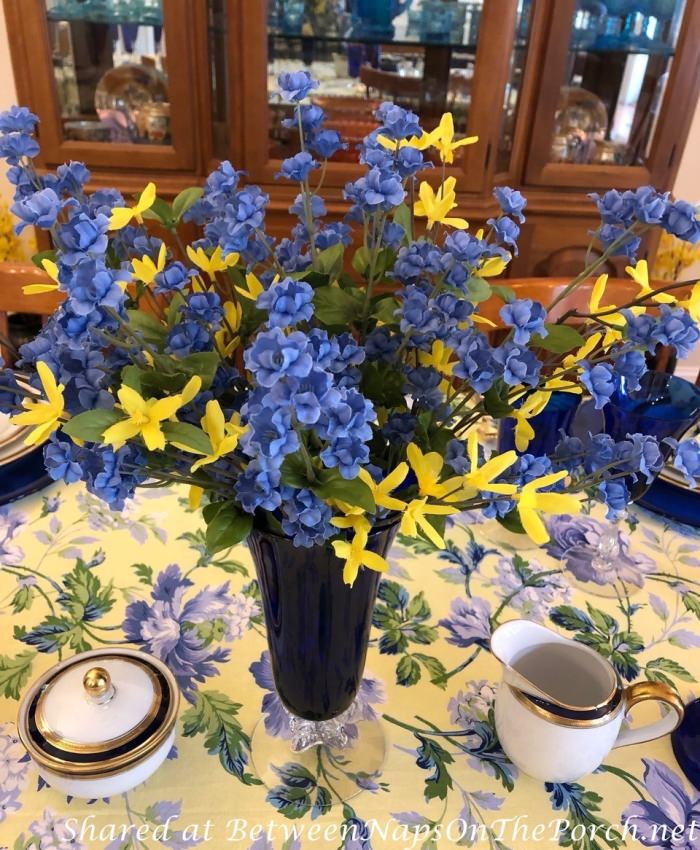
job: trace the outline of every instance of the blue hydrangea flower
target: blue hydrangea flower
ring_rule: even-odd
[[[503,368],[503,379],[509,386],[516,386],[520,384],[525,384],[533,387],[537,385],[542,364],[533,352],[510,341],[508,341],[494,350],[493,355],[495,359]]]
[[[548,336],[548,332],[545,327],[546,311],[542,304],[531,299],[517,299],[501,307],[499,313],[505,324],[512,326],[514,330],[513,339],[517,345],[526,345],[532,334],[537,334],[542,337]]]
[[[14,105],[0,114],[0,134],[19,133],[31,134],[35,131],[39,118],[26,107]]]
[[[0,158],[4,159],[11,165],[18,166],[23,158],[33,158],[37,156],[40,150],[39,144],[33,136],[20,132],[13,132],[0,136]]]
[[[301,116],[302,131],[307,135],[320,128],[326,118],[324,110],[319,106],[315,104],[298,104],[294,110],[294,118],[284,118],[281,123],[284,128],[293,130],[298,128],[299,113]]]
[[[382,241],[386,247],[398,250],[401,244],[406,236],[406,232],[401,225],[392,221],[390,221],[385,223],[382,235]]]
[[[604,480],[598,484],[597,491],[601,499],[607,507],[606,519],[615,520],[624,514],[629,503],[630,499],[630,493],[623,479],[613,479],[609,480]]]
[[[596,409],[602,409],[609,400],[616,388],[615,375],[611,366],[606,363],[599,363],[592,366],[586,360],[581,363],[582,371],[580,378],[581,382],[589,391],[594,400]]]
[[[442,377],[438,371],[430,366],[420,366],[415,368],[408,368],[406,372],[406,380],[403,386],[403,391],[411,396],[420,405],[428,409],[435,409],[443,402],[443,394],[440,388]]]
[[[595,233],[605,249],[611,248],[612,244],[622,237],[624,233],[624,227],[620,225],[610,224],[603,224],[599,230]],[[612,256],[626,256],[633,262],[635,261],[637,252],[641,243],[641,238],[633,234],[629,234],[613,252]]]
[[[314,89],[318,88],[320,84],[318,80],[313,79],[307,71],[303,70],[302,71],[288,72],[280,74],[278,78],[279,93],[283,100],[290,102],[297,103],[307,97]]]
[[[263,399],[263,404],[272,407],[286,407],[293,411],[298,421],[303,425],[315,425],[321,417],[324,407],[334,403],[339,397],[338,390],[331,390],[331,375],[319,369],[313,369],[306,378],[288,378],[285,382],[280,381],[269,391]]]
[[[279,380],[287,376],[303,378],[309,374],[313,365],[313,359],[307,348],[308,339],[304,333],[296,331],[286,336],[278,327],[259,334],[251,346],[244,352],[245,367],[252,372],[257,383],[264,387],[271,387]]]
[[[277,465],[281,464],[285,456],[299,450],[299,436],[292,426],[291,410],[282,408],[264,407],[250,417],[251,430],[244,437],[242,444],[247,454],[252,455],[260,453]]]
[[[341,397],[334,403],[329,403],[324,407],[323,414],[317,426],[318,433],[324,439],[336,439],[341,437],[352,436],[368,442],[372,436],[372,430],[369,424],[376,418],[373,404],[358,391],[353,389],[349,389],[342,392]]]
[[[185,320],[196,321],[210,326],[210,330],[217,330],[221,324],[223,317],[223,309],[221,305],[221,299],[217,292],[209,291],[207,292],[195,292],[187,296],[186,304],[182,305],[180,309],[184,316]]]
[[[352,241],[352,231],[350,227],[342,222],[332,222],[317,230],[315,241],[316,246],[319,250],[323,250],[336,244],[341,243],[348,246]]]
[[[284,500],[282,504],[283,519],[281,524],[284,532],[287,536],[292,538],[295,546],[308,547],[321,544],[338,531],[330,523],[332,512],[331,508],[311,491],[307,489],[302,489],[294,492],[290,498]]]
[[[401,178],[405,179],[413,176],[423,169],[432,167],[432,163],[426,162],[423,153],[418,149],[410,146],[406,146],[398,150],[396,155],[395,164],[396,169]]]
[[[502,374],[503,370],[495,355],[495,351],[484,334],[472,329],[463,335],[455,352],[458,361],[454,368],[454,375],[468,380],[473,388],[480,393],[484,393],[488,391],[498,377]]]
[[[280,474],[279,469],[269,463],[263,458],[256,458],[251,461],[235,483],[234,487],[237,499],[244,511],[252,514],[259,508],[269,511],[274,511],[280,506],[282,499],[279,491],[280,481]]]
[[[516,217],[521,224],[526,220],[523,211],[527,204],[527,199],[517,190],[507,187],[495,187],[493,194],[504,214],[510,216]]]
[[[168,265],[160,272],[155,277],[154,293],[160,294],[182,290],[189,282],[191,276],[195,274],[194,270],[188,269],[184,264],[179,261],[174,261]]]
[[[72,267],[85,258],[92,259],[103,257],[107,249],[107,231],[110,223],[107,215],[99,214],[93,217],[83,212],[79,212],[58,228],[58,236],[61,246],[61,263]]]
[[[78,459],[80,455],[80,448],[70,440],[62,437],[54,432],[44,447],[44,462],[49,476],[55,481],[61,480],[69,484],[82,480],[83,471]]]
[[[697,486],[700,475],[700,442],[696,439],[688,439],[680,442],[676,449],[673,464],[675,468],[682,472],[689,486],[693,487]]]
[[[324,129],[313,134],[309,140],[309,146],[317,155],[323,159],[329,159],[335,155],[338,151],[347,149],[348,145],[342,139],[338,131],[331,129]]]
[[[212,350],[213,346],[212,336],[200,322],[191,320],[178,323],[168,334],[166,351],[182,358],[192,353]]]
[[[53,227],[64,204],[53,189],[45,188],[17,201],[12,205],[11,210],[21,221],[16,225],[15,230],[19,235],[25,227],[31,225],[47,230]],[[0,140],[8,137],[0,137]]]
[[[420,138],[423,132],[419,122],[419,117],[414,113],[391,102],[383,102],[375,112],[375,117],[381,125],[379,132],[394,140],[402,140],[414,136]]]
[[[660,308],[659,324],[660,328],[658,337],[661,344],[674,346],[680,358],[686,358],[692,351],[700,338],[700,330],[690,314],[682,308],[674,308],[664,304]]]
[[[337,467],[342,477],[351,480],[357,478],[361,466],[367,463],[369,459],[369,448],[362,440],[355,436],[335,438],[330,445],[320,453],[321,461],[329,468]]]
[[[442,258],[440,250],[432,243],[426,240],[419,240],[411,243],[407,246],[403,246],[399,251],[394,267],[393,274],[395,278],[405,284],[416,283],[430,275],[437,274],[442,270],[441,262]]]
[[[642,352],[635,349],[628,349],[621,352],[615,359],[615,370],[618,375],[626,381],[629,389],[633,390],[639,388],[641,377],[646,373],[647,369],[646,360]]]
[[[365,342],[365,350],[367,359],[371,361],[382,360],[388,362],[392,361],[400,344],[400,340],[398,336],[391,333],[388,328],[383,326],[374,329],[368,335]]]
[[[602,220],[604,224],[619,226],[626,229],[632,222],[634,214],[634,209],[632,198],[626,193],[621,193],[617,190],[612,189],[607,191],[601,196],[596,193],[589,194],[589,197],[595,202]]]
[[[495,240],[500,244],[505,245],[510,245],[513,249],[514,255],[518,255],[517,241],[520,233],[520,228],[512,219],[507,216],[501,216],[497,219],[488,219],[487,223],[493,230]]]
[[[314,194],[310,196],[311,200],[311,214],[313,219],[320,219],[326,215],[326,208],[324,200],[321,196]],[[302,194],[298,194],[295,199],[294,203],[289,208],[289,212],[301,218],[305,217],[305,212],[303,204],[303,198]]]
[[[83,259],[72,271],[72,275],[65,281],[65,287],[68,293],[70,310],[78,316],[88,316],[98,307],[120,310],[125,300],[123,288],[119,284],[129,279],[128,275],[124,272],[102,267],[95,260]]]
[[[58,193],[65,193],[71,195],[79,195],[84,192],[84,188],[91,178],[91,173],[84,163],[72,160],[57,166],[56,175],[58,179]],[[111,190],[100,190],[108,192]]]
[[[640,221],[644,223],[653,225],[661,223],[665,216],[668,204],[668,192],[664,193],[660,193],[650,186],[643,186],[638,188],[633,192],[625,192],[626,200],[631,201],[635,217]]]
[[[269,311],[268,322],[270,327],[282,328],[292,326],[304,321],[309,321],[313,315],[313,300],[314,290],[308,283],[290,278],[284,278],[259,295],[255,304],[259,309]]]
[[[479,239],[465,231],[456,231],[449,234],[445,240],[445,249],[456,261],[465,263],[471,267],[477,267],[483,258],[490,256],[491,251],[489,245],[485,240]]]
[[[700,239],[700,221],[697,216],[697,211],[693,204],[680,200],[668,205],[664,218],[663,227],[669,233],[691,244],[696,244]]]
[[[280,171],[274,176],[278,178],[282,177],[289,180],[297,182],[303,182],[313,170],[319,168],[320,164],[306,151],[302,151],[289,158],[283,159]]]
[[[391,172],[384,171],[376,167],[370,169],[367,174],[354,182],[346,184],[344,192],[344,197],[367,212],[388,211],[402,203],[406,194],[398,176]]]
[[[410,413],[406,412],[402,413],[391,413],[382,429],[382,434],[391,444],[407,444],[413,441],[418,423],[417,417]]]

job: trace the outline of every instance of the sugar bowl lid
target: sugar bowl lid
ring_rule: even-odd
[[[142,761],[152,754],[165,742],[175,726],[179,702],[179,689],[171,672],[161,661],[140,651],[111,648],[87,651],[61,662],[44,673],[27,691],[20,704],[18,722],[19,736],[31,757],[41,766],[63,776],[76,777],[98,777],[117,773]]]

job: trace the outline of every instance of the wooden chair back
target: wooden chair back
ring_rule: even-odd
[[[8,316],[12,313],[24,313],[37,315],[45,318],[52,314],[63,299],[63,294],[58,292],[50,292],[31,295],[24,295],[23,287],[28,284],[51,284],[52,282],[46,273],[32,264],[26,264],[10,262],[0,262],[0,338],[3,342],[1,347],[3,357],[7,363],[12,361],[12,351],[3,343],[9,336]]]
[[[398,101],[415,100],[420,99],[423,89],[423,79],[418,77],[405,77],[396,73],[373,68],[369,65],[362,65],[360,69],[360,80],[366,87],[368,92],[372,90],[378,91],[384,96],[390,96]]]

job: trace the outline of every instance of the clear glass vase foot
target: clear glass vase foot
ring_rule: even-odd
[[[333,720],[316,722],[304,720],[290,715],[290,723],[283,736],[269,734],[263,719],[257,723],[251,738],[251,758],[254,771],[268,789],[274,790],[297,786],[308,788],[310,804],[314,804],[318,790],[323,788],[324,805],[338,805],[365,790],[377,787],[386,755],[386,741],[383,725],[379,719],[355,719],[352,705],[349,710]]]

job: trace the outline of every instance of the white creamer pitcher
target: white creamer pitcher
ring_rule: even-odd
[[[625,687],[611,664],[596,651],[576,641],[563,637],[543,626],[526,620],[514,620],[499,626],[491,636],[491,651],[504,665],[504,678],[498,689],[495,707],[496,730],[502,747],[513,763],[530,776],[549,782],[572,782],[596,769],[614,747],[640,743],[665,735],[678,726],[683,718],[683,703],[675,692],[663,683],[641,682]],[[637,728],[621,730],[621,725],[628,710],[644,700],[659,700],[671,708],[660,720]]]

